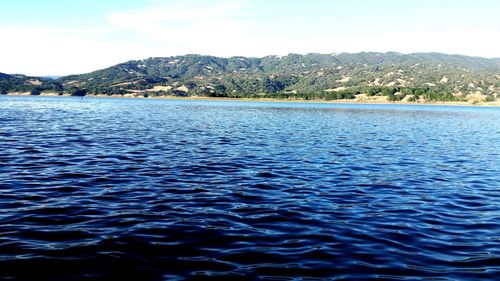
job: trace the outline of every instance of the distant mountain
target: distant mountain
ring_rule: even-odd
[[[22,75],[17,74],[11,75],[3,73],[0,73],[0,94],[15,93],[27,93],[37,95],[43,92],[48,92],[61,93],[65,90],[60,82],[45,78],[34,77],[30,77]]]
[[[125,95],[130,96],[161,96],[165,95],[188,96],[295,98],[314,99],[327,99],[352,98],[360,96],[386,96],[391,100],[407,99],[412,100],[464,100],[472,96],[482,99],[493,100],[500,97],[500,59],[493,59],[436,53],[403,54],[392,52],[384,53],[362,52],[363,53],[318,54],[275,56],[268,56],[261,58],[238,57],[224,58],[211,56],[191,55],[145,59],[125,62],[108,68],[85,74],[62,77],[53,82],[58,83],[65,92],[78,95],[91,94]],[[28,78],[24,78],[24,83],[33,84]]]
[[[50,76],[41,76],[44,78],[55,80],[60,78],[64,76],[48,75]]]

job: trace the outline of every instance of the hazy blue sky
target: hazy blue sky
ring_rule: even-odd
[[[75,0],[71,1],[17,0],[0,2],[0,36],[1,40],[0,63],[0,72],[36,75],[58,75],[87,72],[132,59],[139,59],[154,56],[167,56],[195,53],[222,56],[242,55],[246,56],[283,55],[290,53],[306,53],[313,52],[328,53],[369,51],[426,52],[430,51],[488,57],[500,57],[500,0],[351,0],[347,1],[321,0],[203,0],[151,0],[147,1],[127,0]]]

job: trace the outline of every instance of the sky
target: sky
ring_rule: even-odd
[[[69,0],[18,0],[0,2],[0,72],[13,74],[18,73],[29,75],[63,75],[85,73],[130,60],[152,57],[165,57],[192,53],[227,57],[239,55],[257,57],[289,54],[359,52],[364,51],[381,52],[394,51],[403,53],[424,52],[437,52],[486,57],[500,57],[500,1],[495,0],[276,0]]]

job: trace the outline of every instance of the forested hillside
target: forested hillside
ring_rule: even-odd
[[[472,98],[484,101],[490,101],[500,98],[500,59],[491,59],[435,53],[400,54],[392,52],[386,53],[365,53],[318,54],[275,56],[256,58],[239,57],[223,58],[210,56],[192,55],[148,59],[127,62],[101,70],[85,74],[62,77],[54,81],[38,80],[41,84],[28,77],[0,77],[0,81],[11,81],[1,84],[3,93],[10,91],[27,91],[34,90],[33,94],[39,94],[45,91],[55,91],[76,95],[85,95],[170,96],[249,97],[257,98],[262,97],[292,99],[351,99],[358,97],[386,96],[389,101],[460,101]]]
[[[41,94],[43,92],[47,92],[62,93],[64,90],[62,85],[60,82],[56,81],[46,78],[30,77],[22,75],[11,75],[0,73],[0,94],[15,93],[23,93],[37,95]]]

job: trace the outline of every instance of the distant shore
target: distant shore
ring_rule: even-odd
[[[309,100],[303,99],[292,99],[260,98],[246,98],[216,97],[194,96],[188,96],[184,97],[178,96],[150,96],[146,97],[139,95],[112,95],[99,94],[95,95],[86,95],[81,97],[86,98],[122,98],[155,99],[180,100],[205,100],[220,101],[265,102],[283,102],[320,103],[343,104],[382,104],[421,105],[439,105],[462,106],[494,106],[492,107],[500,106],[500,99],[492,102],[476,101],[477,102],[458,101],[419,101],[415,102],[403,101],[396,101],[392,102],[387,100],[386,96],[378,96],[368,99],[367,98],[361,99],[347,99],[329,100],[313,99]],[[67,94],[47,93],[43,93],[39,95],[31,95],[28,93],[8,93],[3,96],[40,96],[63,97],[69,97],[72,96]]]

